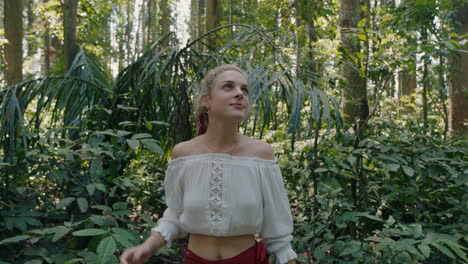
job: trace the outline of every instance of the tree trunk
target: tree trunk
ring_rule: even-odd
[[[34,22],[35,18],[33,10],[34,10],[34,1],[26,1],[27,17],[27,25],[26,32],[29,32],[31,35],[34,26]],[[32,56],[36,51],[34,47],[34,40],[30,38],[27,38],[27,56]]]
[[[206,32],[208,32],[218,27],[219,27],[220,23],[221,13],[221,0],[206,0]],[[209,49],[213,50],[217,50],[216,35],[217,34],[210,34],[207,38],[207,43],[206,43]]]
[[[4,14],[5,36],[8,43],[4,44],[4,49],[6,69],[5,77],[7,86],[10,86],[21,82],[23,78],[22,70],[23,56],[23,48],[22,46],[23,30],[22,14],[23,8],[23,0],[4,0]]]
[[[357,127],[356,131],[362,131],[362,123],[368,118],[369,110],[367,98],[366,83],[365,79],[360,75],[359,66],[352,60],[348,54],[353,55],[360,50],[359,40],[353,32],[360,18],[359,0],[341,0],[340,11],[341,41],[341,46],[343,50],[342,67],[342,72],[344,80],[344,86],[342,91],[343,111],[347,123],[352,124],[356,123]]]
[[[453,69],[450,76],[449,89],[449,130],[451,135],[459,134],[465,137],[468,135],[468,100],[467,96],[468,92],[468,53],[464,52],[458,52],[452,62]],[[468,33],[468,3],[465,2],[464,5],[458,8],[456,20],[460,25],[456,33],[460,36]],[[459,50],[466,50],[468,46],[466,42]]]
[[[162,14],[161,19],[160,25],[161,23],[162,36],[165,37],[168,33],[169,35],[169,28],[170,18],[169,9],[168,0],[162,0],[161,3],[161,10]],[[170,45],[169,44],[168,39],[165,40],[163,44],[166,46]]]
[[[415,93],[416,91],[416,61],[413,61],[411,65],[408,69],[403,70],[398,73],[398,97],[399,105],[402,106],[403,104],[402,99],[411,95]]]
[[[205,13],[205,0],[198,0],[198,18],[197,23],[198,21],[197,30],[197,37],[200,37],[203,33],[204,35],[204,24],[203,24]],[[203,46],[201,41],[200,40],[197,44],[198,51],[202,51],[203,50]]]
[[[63,5],[64,39],[64,44],[65,66],[65,71],[68,71],[72,65],[73,61],[75,57],[78,52],[78,46],[76,38],[76,21],[78,4],[78,0],[65,0]]]

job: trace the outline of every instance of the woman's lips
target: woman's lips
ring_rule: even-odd
[[[244,108],[244,105],[239,103],[235,103],[237,104],[230,104],[233,106],[240,109]]]

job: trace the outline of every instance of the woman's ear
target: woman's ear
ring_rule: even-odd
[[[209,102],[209,95],[203,95],[202,97],[201,95],[200,101],[203,106],[207,109],[211,108],[210,107]]]

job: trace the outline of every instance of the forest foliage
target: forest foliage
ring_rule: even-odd
[[[144,11],[138,5],[146,1],[107,1],[81,0],[79,5],[77,35],[80,46],[70,68],[65,71],[60,45],[48,47],[46,55],[53,58],[50,71],[45,75],[25,67],[27,79],[12,86],[4,85],[0,91],[1,126],[0,167],[0,263],[116,263],[123,249],[142,243],[165,208],[163,182],[165,169],[173,144],[193,137],[195,132],[192,110],[198,83],[208,68],[225,63],[235,63],[248,72],[253,110],[240,129],[242,133],[270,142],[275,149],[291,204],[295,224],[293,246],[303,263],[467,263],[468,144],[465,137],[450,136],[448,129],[448,76],[454,71],[449,63],[459,50],[466,50],[466,35],[457,35],[455,16],[460,1],[389,1],[361,1],[359,23],[349,31],[361,48],[353,54],[340,46],[339,5],[338,1],[223,1],[218,28],[203,31],[203,1],[191,1],[190,40],[183,42],[158,19],[168,15],[159,1],[148,1]],[[350,122],[342,110],[342,90],[347,88],[341,70],[345,59],[352,61],[366,84],[369,114],[360,127]],[[34,1],[39,21],[47,21],[53,40],[62,41],[60,1]],[[169,249],[157,251],[150,263],[180,263],[186,240],[181,240]],[[406,72],[414,73],[418,80],[418,89],[404,95],[396,81]],[[31,24],[27,53],[39,49],[43,29]],[[167,19],[175,25],[177,20],[176,3],[169,1],[171,11]],[[31,56],[24,63],[41,64]]]

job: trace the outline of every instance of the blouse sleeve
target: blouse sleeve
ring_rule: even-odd
[[[283,264],[297,257],[297,256],[291,246],[293,226],[293,223],[290,206],[284,185],[283,180],[279,166],[275,164],[270,166],[266,166],[260,169],[261,173],[263,205],[263,221],[260,235],[267,248],[269,254],[274,253],[276,256],[276,264]]]
[[[162,218],[158,221],[158,225],[151,229],[151,233],[159,232],[163,237],[166,242],[166,247],[170,247],[171,244],[174,239],[185,237],[187,234],[183,229],[180,220],[180,216],[183,211],[183,187],[181,181],[181,167],[174,167],[170,165],[169,166],[166,171],[164,182],[164,188],[165,192],[167,209],[165,211]]]

